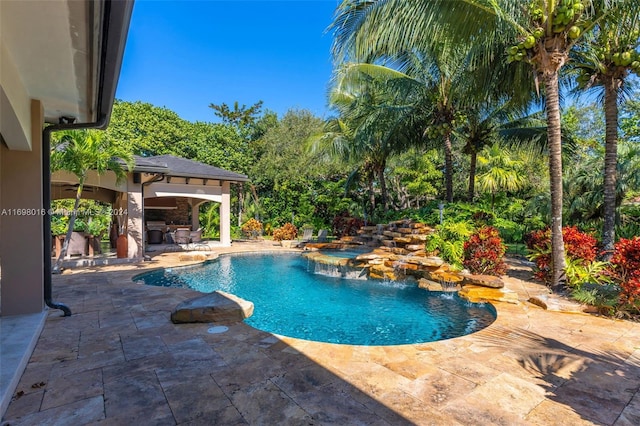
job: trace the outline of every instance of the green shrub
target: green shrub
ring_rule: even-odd
[[[90,218],[86,225],[86,232],[91,235],[100,239],[108,232],[109,226],[111,222],[111,218],[105,215],[97,215]]]
[[[78,216],[77,216],[74,223],[73,231],[76,232],[87,232],[87,222],[82,218]]]
[[[230,234],[231,239],[236,239],[236,240],[241,238],[241,228],[236,225],[231,225]],[[216,236],[211,238],[219,238],[219,231],[214,234]]]
[[[59,235],[63,235],[67,233],[69,222],[69,215],[60,215],[54,214],[51,218],[51,233],[55,236]]]
[[[634,222],[628,222],[628,223],[617,225],[615,229],[615,234],[617,238],[621,238],[630,239],[636,236],[640,236],[640,223]]]
[[[455,268],[459,269],[463,269],[464,251],[464,242],[471,236],[474,231],[474,227],[471,223],[466,221],[456,222],[447,221],[440,225],[436,226],[435,231],[427,237],[425,248],[426,252],[437,254],[444,260],[450,264]]]
[[[600,313],[607,315],[613,315],[617,309],[619,297],[619,287],[613,284],[586,284],[573,290],[571,295],[578,302],[591,305],[596,307]]]
[[[524,226],[518,223],[505,219],[501,218],[497,218],[494,222],[494,227],[497,228],[501,236],[505,242],[510,243],[519,243],[523,241],[525,230]]]
[[[594,284],[599,285],[610,284],[611,280],[608,271],[609,263],[600,261],[585,261],[581,259],[574,259],[569,257],[566,260],[567,265],[565,271],[567,278],[567,285],[575,290],[587,284]]]

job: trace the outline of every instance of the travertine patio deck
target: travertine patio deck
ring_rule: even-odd
[[[491,327],[473,335],[434,343],[387,347],[363,347],[318,343],[274,336],[240,323],[221,334],[208,334],[209,324],[173,325],[168,314],[180,302],[197,294],[189,290],[149,287],[132,283],[131,277],[146,268],[179,264],[178,254],[163,254],[142,265],[125,265],[73,271],[54,278],[54,300],[70,305],[75,315],[64,318],[59,311],[51,311],[35,350],[3,420],[3,425],[90,424],[286,425],[333,424],[337,425],[468,424],[593,424],[640,425],[640,324],[585,315],[548,312],[523,301],[532,293],[545,291],[541,286],[509,277],[506,286],[520,294],[520,305],[497,303],[498,319]],[[269,244],[234,244],[233,252],[276,248]]]

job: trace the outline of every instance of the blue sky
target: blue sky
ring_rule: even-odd
[[[189,121],[218,121],[209,105],[224,103],[232,105],[234,101],[249,106],[260,100],[264,101],[263,109],[270,109],[281,115],[291,108],[306,109],[321,117],[327,117],[326,94],[332,68],[330,50],[332,39],[325,29],[331,23],[337,0],[257,1],[240,0],[232,1],[165,1],[137,0],[134,7],[116,98],[129,101],[141,101],[168,108]]]

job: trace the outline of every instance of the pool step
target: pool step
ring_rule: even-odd
[[[217,291],[192,299],[179,303],[171,314],[172,323],[228,323],[239,322],[250,317],[253,313],[254,307],[253,303],[240,298],[232,294],[221,291]]]

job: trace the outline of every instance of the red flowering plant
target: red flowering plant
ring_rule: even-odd
[[[352,236],[357,235],[357,231],[364,225],[364,221],[362,219],[350,216],[348,212],[344,212],[333,218],[333,229],[334,235],[339,237],[348,236]]]
[[[551,249],[551,229],[532,231],[525,239],[526,246],[529,251],[529,259],[535,262],[534,272],[534,276],[548,285],[551,281],[552,264]],[[595,260],[597,252],[597,242],[595,237],[580,231],[575,227],[563,227],[563,238],[566,258],[574,265],[586,266],[590,264]]]
[[[507,266],[504,261],[504,256],[506,248],[497,229],[493,227],[488,226],[480,229],[471,236],[464,244],[464,256],[463,265],[474,274],[485,274],[498,276],[506,273]]]
[[[620,287],[621,291],[619,303],[635,310],[640,310],[640,236],[636,236],[631,239],[621,239],[615,244],[613,256],[611,262],[613,266],[612,273],[615,279],[620,282]]]

